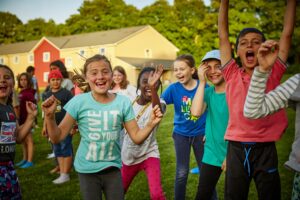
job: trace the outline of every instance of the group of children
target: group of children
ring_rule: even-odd
[[[180,200],[185,199],[191,149],[192,147],[200,172],[199,183],[195,199],[217,199],[215,187],[221,174],[225,169],[225,199],[247,199],[251,180],[255,181],[259,199],[281,199],[280,180],[278,169],[278,161],[275,143],[282,135],[287,125],[287,120],[284,112],[281,108],[287,107],[289,101],[296,103],[297,109],[299,100],[298,95],[299,75],[295,75],[282,85],[278,86],[285,69],[294,26],[296,1],[288,0],[284,20],[284,26],[279,42],[266,40],[262,32],[254,28],[246,28],[241,31],[236,40],[236,52],[241,62],[241,68],[233,58],[228,29],[228,12],[229,0],[221,0],[218,23],[220,50],[213,50],[206,53],[197,71],[193,57],[185,54],[177,57],[174,63],[174,75],[178,81],[168,86],[159,99],[158,90],[161,85],[160,78],[164,70],[161,65],[154,68],[146,67],[141,70],[137,82],[136,97],[131,99],[119,94],[111,87],[114,74],[110,62],[105,56],[97,55],[87,59],[83,67],[82,79],[86,81],[79,84],[88,92],[73,97],[65,90],[61,90],[62,74],[57,70],[52,70],[49,75],[50,90],[41,106],[44,112],[44,130],[54,144],[69,144],[69,136],[73,126],[78,125],[81,138],[74,162],[74,166],[79,176],[80,188],[84,199],[102,199],[102,194],[108,199],[123,199],[130,184],[139,171],[144,170],[147,175],[151,199],[166,199],[161,183],[159,152],[155,134],[168,104],[174,104],[174,124],[173,135],[176,157],[176,170],[174,198]],[[21,141],[28,135],[37,112],[33,103],[26,101],[27,117],[20,126],[17,121],[11,105],[11,97],[14,84],[14,76],[9,67],[0,65],[0,100],[1,112],[0,116],[1,128],[0,176],[4,178],[0,182],[0,198],[19,198],[21,194],[13,163],[15,151],[15,143]],[[299,184],[300,180],[299,169],[299,128],[296,122],[296,138],[289,160],[285,165],[296,171],[293,195],[293,199],[299,199]],[[70,179],[62,167],[60,176],[56,182]],[[124,139],[120,140],[120,132],[124,127]],[[58,155],[58,163],[65,163],[63,159]],[[57,113],[59,109],[65,112],[60,117]],[[207,83],[206,78],[212,83],[211,88]]]

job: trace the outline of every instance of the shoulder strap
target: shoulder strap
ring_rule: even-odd
[[[147,104],[143,106],[143,107],[140,111],[136,117],[136,121],[138,121],[145,111],[149,106],[151,102],[148,102]],[[136,103],[139,97],[138,95],[132,103],[133,106],[135,102]]]

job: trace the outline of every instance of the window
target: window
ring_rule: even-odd
[[[145,58],[152,58],[152,53],[151,49],[145,49]]]
[[[31,54],[28,56],[28,61],[29,63],[33,63],[34,61],[34,56],[35,55]]]
[[[13,62],[14,64],[18,64],[19,62],[19,56],[14,56]]]
[[[66,67],[69,67],[67,68],[72,67],[72,58],[68,57],[67,59],[66,57]]]
[[[101,55],[105,55],[105,48],[100,48],[99,51],[100,56]]]
[[[43,52],[43,62],[49,62],[50,60],[50,52]]]
[[[4,64],[4,58],[0,57],[0,64]]]
[[[85,52],[84,50],[80,50],[79,53],[81,56],[84,56]]]

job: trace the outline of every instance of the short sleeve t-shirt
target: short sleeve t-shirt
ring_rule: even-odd
[[[64,108],[69,115],[77,121],[79,130],[81,137],[80,143],[76,155],[74,165],[77,172],[84,173],[95,173],[112,166],[120,168],[121,166],[121,156],[119,140],[121,131],[123,127],[123,123],[134,119],[135,118],[131,103],[129,99],[121,95],[116,95],[115,99],[111,102],[106,104],[102,104],[96,101],[90,91],[89,93],[79,94],[71,99]]]
[[[210,87],[205,89],[204,96],[204,100],[207,105],[207,109],[206,128],[205,133],[206,141],[205,139],[204,149],[203,162],[211,165],[221,167],[224,160],[226,156],[227,148],[227,141],[225,141],[224,137],[226,130],[229,116],[225,93],[215,93],[215,87]]]
[[[192,90],[188,90],[183,87],[181,83],[177,82],[170,85],[163,93],[160,97],[168,104],[174,104],[174,132],[181,135],[186,136],[191,136],[204,135],[205,131],[206,112],[199,118],[192,116],[190,110],[192,102],[198,86],[200,82],[197,82],[197,86]]]
[[[263,118],[259,119],[248,119],[243,115],[245,101],[250,83],[251,79],[250,75],[246,73],[244,69],[239,67],[233,58],[227,64],[222,67],[222,73],[226,82],[226,97],[228,105],[229,111],[229,120],[228,125],[225,136],[225,140],[244,142],[270,142],[279,140],[287,126],[287,119],[284,109],[278,112]],[[275,62],[267,82],[266,92],[274,89],[280,84],[280,80],[282,77],[286,69],[286,65],[278,58]]]
[[[140,163],[147,159],[151,157],[158,158],[159,158],[159,152],[158,145],[156,139],[156,133],[158,126],[156,126],[152,131],[151,133],[143,143],[138,145],[133,142],[128,134],[125,134],[122,149],[122,162],[126,165],[132,165]],[[145,127],[150,117],[152,112],[152,108],[151,103],[147,106],[145,110],[144,109],[146,105],[139,105],[136,101],[133,105],[133,109],[136,117],[137,116],[141,114],[142,114],[137,121],[138,125],[141,129]],[[166,105],[161,105],[163,109]],[[165,111],[166,110],[161,111],[164,113]]]
[[[0,103],[0,111],[1,109],[0,116],[0,162],[4,162],[13,161],[15,156],[16,136],[16,126],[17,126],[15,113],[14,112],[12,106],[6,105],[4,105]]]

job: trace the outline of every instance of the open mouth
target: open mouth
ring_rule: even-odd
[[[248,62],[253,62],[255,60],[255,56],[254,51],[250,50],[249,49],[246,53],[246,58]]]

